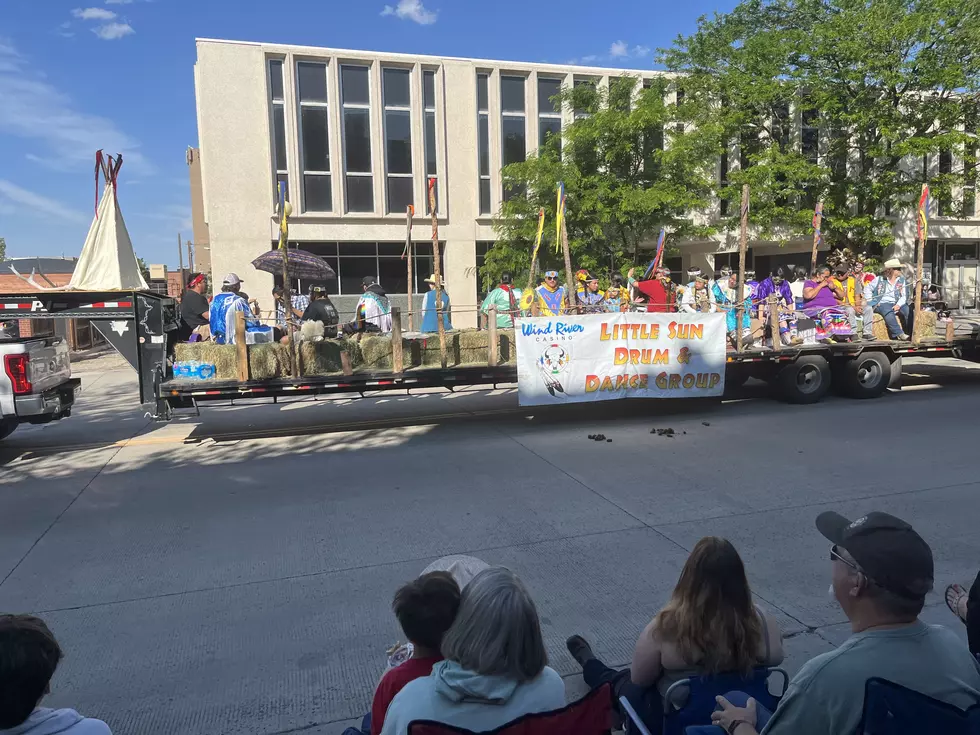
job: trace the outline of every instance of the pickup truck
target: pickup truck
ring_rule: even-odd
[[[67,343],[60,337],[40,337],[36,338],[0,338],[0,440],[7,438],[20,423],[45,423],[69,416],[80,386],[80,380],[72,377]]]

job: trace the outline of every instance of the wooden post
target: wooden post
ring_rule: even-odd
[[[736,352],[741,352],[743,348],[743,339],[741,326],[744,312],[745,282],[745,264],[748,234],[748,221],[750,190],[749,184],[744,184],[742,190],[739,253],[739,265],[736,295],[736,320],[737,324],[736,335]]]
[[[497,312],[496,305],[491,305],[487,316],[488,324],[488,363],[491,368],[497,366],[499,360],[498,356],[499,348],[498,339]]]
[[[810,278],[814,275],[816,270],[818,254],[818,247],[820,242],[821,234],[823,205],[822,201],[817,203],[814,216],[814,230],[811,260]]]
[[[412,221],[414,213],[414,205],[408,205],[406,214],[407,216],[407,226],[405,252],[408,260],[407,269],[408,286],[407,290],[408,294],[408,328],[409,332],[414,332],[414,305],[413,301],[414,285],[414,249],[412,243]]]
[[[431,213],[432,225],[432,238],[434,273],[436,282],[435,287],[435,306],[440,349],[440,357],[441,367],[445,369],[447,365],[446,339],[441,298],[442,292],[441,268],[438,229],[438,222],[436,209],[435,178],[430,178],[428,182],[428,199]]]
[[[775,294],[771,294],[767,299],[769,314],[769,323],[772,336],[772,349],[778,352],[781,348],[781,336],[779,332],[779,328],[780,318],[778,302],[777,298]]]
[[[352,370],[350,358],[349,353],[345,350],[340,352],[340,356],[341,360],[342,368],[344,375],[352,375]]]
[[[246,323],[244,311],[236,311],[235,316],[235,338],[237,375],[239,382],[247,382],[249,378],[248,350],[246,340]]]
[[[187,283],[185,273],[183,255],[183,246],[180,233],[178,233],[178,249],[179,259],[180,285],[180,295],[182,295],[183,291],[187,287]]]
[[[392,358],[392,364],[393,372],[397,374],[402,373],[404,369],[402,333],[401,311],[399,307],[395,307],[391,308],[392,324],[391,340]]]
[[[912,344],[918,345],[921,341],[922,327],[922,321],[921,317],[922,313],[921,305],[925,243],[923,238],[917,238],[917,245],[916,268],[914,286],[915,290],[913,324]]]
[[[954,338],[955,334],[955,325],[951,317],[945,324],[945,337],[947,342],[952,342]]]
[[[577,285],[574,280],[571,263],[566,224],[563,217],[561,225],[561,237],[564,259],[566,283],[566,299],[567,307],[566,312],[575,314],[578,314],[577,297]]]

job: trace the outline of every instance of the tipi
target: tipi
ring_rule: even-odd
[[[103,156],[103,150],[96,152],[96,166],[95,170],[97,210],[67,289],[92,291],[147,290],[148,286],[142,275],[126,226],[117,202],[118,174],[123,162],[123,155]],[[98,199],[100,177],[105,185],[100,202]]]

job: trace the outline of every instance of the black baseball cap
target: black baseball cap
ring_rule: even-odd
[[[369,286],[377,284],[377,279],[373,276],[365,276],[362,280],[363,286]]]
[[[875,511],[852,521],[835,512],[830,511],[819,514],[815,525],[822,535],[837,546],[846,550],[861,569],[878,586],[906,599],[921,600],[933,588],[934,574],[934,563],[931,549],[924,539],[906,522],[889,514]]]

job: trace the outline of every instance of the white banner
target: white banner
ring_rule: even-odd
[[[520,405],[548,405],[632,398],[689,398],[719,396],[723,394],[726,359],[726,314],[611,313],[529,318],[516,320],[516,350]]]

